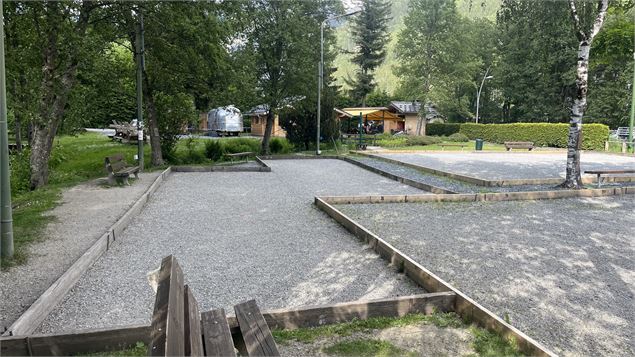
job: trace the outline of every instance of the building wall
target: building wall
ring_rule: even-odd
[[[266,125],[266,116],[251,116],[251,135],[256,136],[264,136]],[[286,131],[282,129],[279,125],[279,120],[278,115],[275,115],[274,120],[274,124],[272,130],[272,137],[286,137]]]
[[[393,131],[399,131],[401,130],[399,122],[403,123],[403,121],[399,120],[384,120],[384,133],[391,133],[391,129]]]

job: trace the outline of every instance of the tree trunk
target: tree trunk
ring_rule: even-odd
[[[144,99],[147,110],[148,124],[151,149],[151,161],[153,166],[159,166],[164,164],[161,148],[161,140],[159,131],[156,107],[153,96],[153,90],[148,79],[147,73],[143,70],[143,79],[144,83],[143,88]]]
[[[269,144],[273,126],[274,122],[274,114],[271,108],[275,106],[271,105],[270,104],[269,110],[267,114],[267,119],[266,124],[265,131],[262,142],[261,153],[264,155],[269,155],[270,153]]]
[[[597,14],[590,33],[583,31],[574,0],[569,0],[570,8],[576,34],[579,41],[576,76],[576,95],[571,110],[571,115],[567,148],[566,178],[561,187],[579,189],[583,187],[581,178],[580,153],[582,138],[582,121],[587,105],[588,75],[588,68],[591,45],[594,38],[602,28],[608,5],[608,0],[597,0],[598,5]]]

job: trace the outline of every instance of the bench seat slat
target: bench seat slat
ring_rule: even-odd
[[[205,352],[205,356],[228,356],[235,357],[236,354],[230,328],[223,308],[214,310],[205,312],[202,313],[202,325],[204,338]]]
[[[270,330],[254,299],[246,302],[239,304],[234,307],[236,315],[246,348],[249,356],[279,356],[278,350]]]

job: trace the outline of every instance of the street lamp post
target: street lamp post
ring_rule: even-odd
[[[323,65],[324,51],[323,47],[324,43],[324,27],[326,22],[334,20],[339,18],[351,16],[362,11],[360,10],[324,19],[320,24],[320,57],[318,75],[318,87],[317,110],[317,119],[316,142],[316,155],[321,155],[320,146],[320,133],[321,111],[321,92],[323,85]]]
[[[493,78],[493,76],[488,76],[489,71],[491,67],[488,67],[486,71],[484,76],[477,94],[476,112],[476,116],[475,123],[479,123],[479,114],[480,100],[480,96],[485,80]]]

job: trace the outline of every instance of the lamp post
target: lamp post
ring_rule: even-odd
[[[339,18],[351,16],[362,11],[360,10],[324,19],[320,24],[320,57],[318,75],[318,88],[317,111],[317,119],[316,142],[316,155],[321,155],[320,146],[320,133],[321,111],[321,91],[323,84],[323,63],[324,51],[323,47],[324,41],[324,27],[326,22],[334,20]]]
[[[0,160],[1,164],[0,171],[0,257],[5,258],[11,258],[14,252],[13,239],[13,228],[9,163],[7,115],[6,94],[5,60],[4,53],[4,30],[3,1],[0,0]]]
[[[479,112],[480,100],[480,96],[485,80],[493,78],[493,76],[488,76],[489,71],[491,67],[491,66],[487,68],[487,69],[484,76],[477,94],[476,112],[476,116],[475,123],[479,123]]]
[[[136,31],[136,45],[135,52],[137,59],[136,96],[137,94],[137,129],[138,151],[137,156],[139,169],[142,173],[144,170],[144,151],[143,144],[144,146],[143,127],[143,109],[142,104],[143,96],[142,87],[143,71],[145,66],[144,59],[144,30],[143,15],[140,8],[138,12],[139,20]]]

